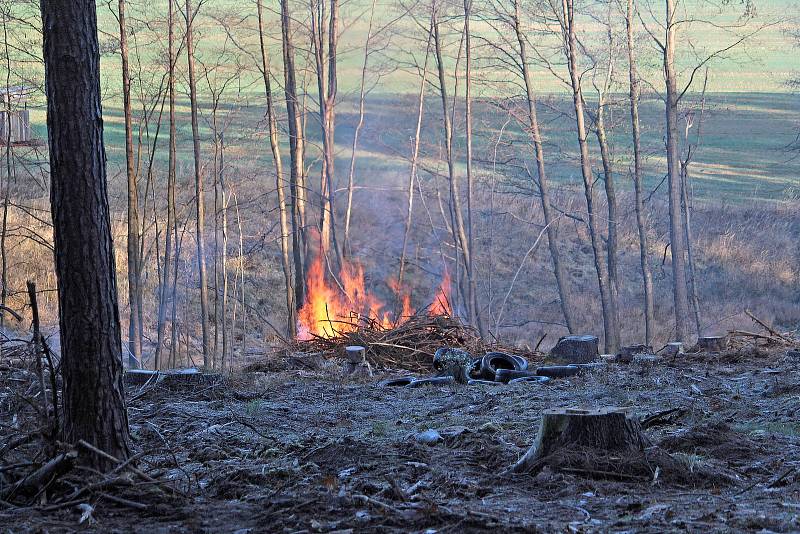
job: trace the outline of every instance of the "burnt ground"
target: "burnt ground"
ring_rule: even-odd
[[[140,469],[186,493],[172,495],[163,484],[134,483],[115,501],[94,493],[84,501],[93,508],[81,524],[79,506],[0,507],[0,532],[55,532],[80,530],[104,532],[403,532],[544,531],[598,532],[731,531],[800,532],[800,377],[796,370],[799,361],[778,350],[772,353],[747,350],[719,355],[690,355],[652,365],[615,365],[580,376],[538,384],[424,387],[414,389],[382,388],[373,383],[356,383],[301,371],[234,373],[220,385],[171,390],[161,386],[128,389],[129,416]],[[657,475],[645,478],[545,470],[535,476],[502,474],[534,441],[542,409],[576,406],[624,406],[641,418],[671,409],[679,410],[651,421],[645,432],[649,439],[678,458],[689,472],[701,475],[679,484]],[[433,445],[420,444],[413,435],[427,429],[437,429],[443,440]]]

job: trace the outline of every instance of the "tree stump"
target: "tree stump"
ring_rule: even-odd
[[[721,352],[727,349],[728,345],[728,336],[708,336],[706,337],[700,337],[697,341],[697,347],[700,351],[707,352]]]
[[[637,345],[625,346],[621,347],[618,355],[616,361],[620,363],[629,363],[633,362],[636,356],[644,354],[652,354],[652,348],[643,344],[639,344]]]
[[[627,452],[634,456],[641,456],[645,448],[646,440],[642,434],[638,421],[631,419],[623,409],[607,407],[598,409],[579,409],[573,408],[550,410],[543,413],[536,442],[516,464],[511,468],[511,472],[538,472],[550,459],[557,460],[559,456],[573,452],[583,451],[583,457],[586,451],[596,452],[598,456],[606,456],[612,452],[618,456]]]
[[[670,357],[675,357],[679,355],[684,353],[683,348],[683,342],[669,342],[663,350],[665,356]]]
[[[598,351],[599,341],[598,337],[589,335],[573,335],[560,338],[556,345],[550,352],[550,358],[553,360],[563,364],[582,363],[587,363],[595,361],[598,356]]]

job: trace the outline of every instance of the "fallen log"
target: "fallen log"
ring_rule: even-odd
[[[77,450],[70,450],[59,454],[38,469],[29,474],[0,493],[0,500],[6,501],[18,496],[30,498],[40,493],[49,487],[53,482],[73,469],[75,465],[78,454]]]

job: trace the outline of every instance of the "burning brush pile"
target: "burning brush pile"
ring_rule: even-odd
[[[453,312],[451,304],[451,280],[446,270],[430,305],[418,310],[413,308],[410,293],[394,280],[387,283],[396,296],[395,311],[391,310],[375,295],[365,290],[364,267],[355,263],[344,263],[337,281],[331,283],[326,279],[323,261],[319,256],[309,267],[307,274],[307,294],[298,316],[298,335],[290,349],[294,352],[309,354],[315,353],[330,357],[343,357],[346,353],[345,347],[356,345],[366,347],[366,360],[375,368],[402,369],[416,372],[429,370],[434,353],[443,346],[460,347],[474,354],[481,354],[496,347],[484,342],[476,330],[463,324]]]

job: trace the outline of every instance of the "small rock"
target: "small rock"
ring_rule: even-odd
[[[580,363],[587,363],[595,361],[598,356],[598,350],[599,340],[597,336],[585,335],[571,335],[560,338],[556,345],[550,352],[550,358],[563,364]]]
[[[414,440],[420,443],[428,445],[434,445],[443,439],[441,434],[438,431],[431,429],[425,431],[414,434]]]
[[[787,357],[792,358],[800,359],[800,349],[789,349],[786,354]]]

